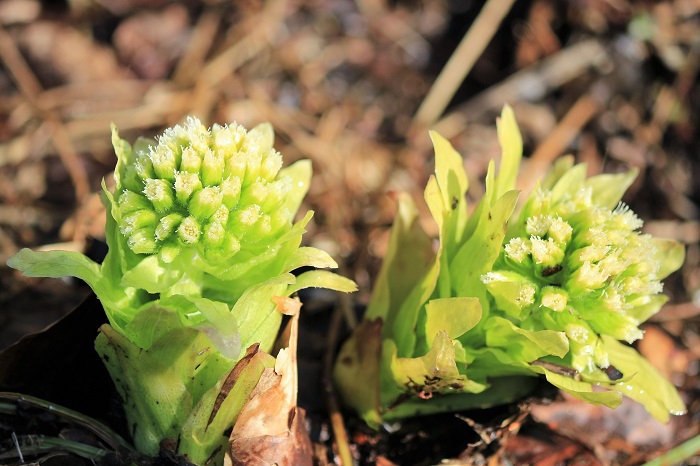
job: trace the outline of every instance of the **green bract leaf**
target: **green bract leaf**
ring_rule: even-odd
[[[102,278],[99,265],[82,254],[71,251],[51,251],[37,252],[24,248],[19,251],[7,261],[7,265],[21,271],[28,277],[43,277],[58,278],[72,276],[79,278],[95,289],[100,287]]]
[[[484,208],[478,225],[473,234],[455,255],[450,264],[450,273],[454,277],[453,288],[458,296],[476,296],[485,299],[485,289],[480,277],[491,269],[501,250],[502,243],[505,236],[507,224],[516,204],[519,193],[515,191],[509,191],[499,198],[491,208]]]
[[[295,283],[289,286],[285,294],[290,295],[302,289],[314,287],[317,288],[324,288],[344,292],[353,292],[357,290],[357,285],[351,280],[328,271],[315,270],[302,273],[296,277]]]
[[[574,379],[548,370],[540,366],[533,366],[533,369],[544,374],[549,382],[575,397],[596,405],[604,405],[612,408],[616,408],[621,404],[622,400],[620,393],[613,391],[594,391],[591,383],[580,381]]]
[[[457,153],[449,142],[438,133],[430,132],[435,151],[435,176],[442,202],[441,211],[442,222],[436,218],[440,227],[443,247],[450,249],[461,239],[461,235],[467,220],[467,211],[465,195],[468,188],[468,183],[461,156]],[[431,207],[431,212],[435,213],[434,208]]]
[[[461,391],[475,393],[483,391],[485,386],[470,380],[465,376],[459,373],[455,360],[454,344],[445,331],[440,331],[435,335],[428,353],[424,356],[413,358],[403,358],[397,357],[395,351],[392,356],[391,369],[395,383],[417,394],[434,393],[441,393],[453,391]]]
[[[578,164],[573,167],[562,174],[551,189],[553,200],[559,200],[573,197],[583,186],[586,179],[586,174],[587,168],[585,164]]]
[[[427,415],[439,413],[492,408],[490,407],[516,402],[531,393],[537,385],[537,380],[532,377],[497,377],[489,388],[479,393],[467,393],[459,392],[442,395],[437,393],[428,401],[418,398],[411,398],[392,407],[383,414],[383,419],[387,421],[396,420],[418,415]]]
[[[157,304],[151,304],[147,308],[140,311],[136,315],[126,327],[122,333],[128,336],[130,340],[140,348],[147,350],[153,345],[153,343],[171,331],[181,328],[182,324],[177,312],[173,310],[162,307]]]
[[[309,188],[312,171],[311,161],[307,160],[300,160],[289,166],[280,170],[280,177],[285,177],[289,179],[291,184],[294,188],[281,204],[281,208],[288,210],[290,212],[296,212],[300,205]]]
[[[296,249],[288,259],[282,271],[286,273],[305,266],[309,266],[319,268],[337,268],[338,266],[328,253],[319,249],[311,247],[301,247]]]
[[[408,295],[426,275],[426,270],[430,268],[435,261],[435,255],[432,249],[431,240],[420,227],[415,206],[408,194],[402,193],[399,197],[397,217],[392,228],[388,248],[377,281],[371,301],[366,312],[366,319],[371,320],[381,316],[387,326],[392,326],[401,306]],[[405,254],[409,250],[413,254]]]
[[[611,388],[640,403],[660,422],[667,422],[670,414],[681,415],[686,412],[686,408],[675,387],[662,376],[653,366],[634,349],[625,345],[606,335],[601,335],[602,341],[608,353],[612,365],[630,379],[612,385]]]
[[[685,258],[685,249],[684,245],[674,240],[658,238],[652,238],[651,242],[656,247],[656,260],[660,263],[660,267],[656,274],[658,279],[663,279],[672,273],[680,269],[684,262]]]
[[[227,431],[236,421],[243,407],[259,380],[264,370],[275,366],[275,358],[259,350],[256,344],[247,350],[245,355],[236,365],[229,374],[224,375],[217,384],[205,393],[193,409],[184,424],[182,430],[182,436],[179,450],[186,452],[189,459],[197,464],[218,464],[223,455],[228,443]]]
[[[625,173],[613,174],[603,174],[592,177],[586,180],[585,186],[592,188],[592,201],[599,206],[611,209],[617,206],[625,192],[636,178],[639,171],[635,169]]]
[[[469,297],[460,298],[456,297],[454,298],[444,298],[431,300],[426,305],[426,336],[429,341],[433,341],[437,334],[444,331],[448,335],[450,339],[455,339],[462,335],[471,329],[477,324],[481,317],[481,306],[477,298]]]
[[[569,352],[569,341],[564,333],[548,330],[531,331],[520,328],[508,320],[497,316],[492,316],[486,324],[486,341],[489,346],[502,348],[507,353],[513,356],[516,360],[530,362],[545,356],[552,355],[562,358]]]
[[[346,404],[353,407],[358,413],[370,426],[377,428],[382,422],[382,397],[383,390],[380,390],[382,374],[381,368],[382,342],[381,332],[382,326],[382,318],[372,320],[364,319],[354,330],[351,337],[341,346],[333,372],[333,379],[336,385],[340,396]],[[364,383],[358,383],[361,379]]]
[[[496,178],[495,197],[500,197],[508,191],[514,190],[517,177],[522,156],[522,138],[512,108],[507,105],[503,108],[500,120],[497,123],[498,138],[502,151],[499,172]]]
[[[560,178],[574,166],[574,158],[570,155],[566,155],[555,160],[552,166],[540,183],[541,189],[551,189]]]
[[[148,293],[163,293],[167,291],[182,277],[183,271],[178,269],[172,270],[167,264],[163,264],[158,255],[152,255],[145,258],[134,267],[125,272],[120,283],[123,286],[145,289]]]
[[[183,381],[192,379],[195,368],[201,361],[203,355],[191,350],[198,348],[196,331],[184,329],[179,329],[169,333],[146,351],[136,346],[114,329],[104,325],[96,341],[96,348],[114,381],[121,396],[126,402],[124,406],[128,419],[139,419],[138,423],[132,425],[132,435],[137,448],[147,454],[156,455],[162,439],[177,436],[178,431],[192,407],[193,401]],[[158,405],[161,409],[154,410],[153,405]]]

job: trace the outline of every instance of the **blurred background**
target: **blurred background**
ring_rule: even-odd
[[[480,199],[488,160],[500,157],[495,121],[505,103],[512,105],[526,144],[521,187],[527,190],[557,156],[569,153],[588,165],[589,175],[639,168],[640,175],[624,199],[645,222],[644,231],[678,240],[688,245],[685,267],[664,282],[670,302],[646,327],[647,335],[638,348],[682,389],[691,413],[668,426],[648,424],[643,412],[619,410],[619,422],[580,407],[568,409],[572,417],[590,425],[596,418],[607,437],[576,437],[576,441],[610,464],[629,464],[698,433],[699,412],[700,304],[700,132],[696,131],[700,109],[700,1],[557,0],[404,0],[243,0],[239,1],[91,0],[5,0],[0,3],[0,263],[23,247],[72,249],[100,256],[105,214],[98,195],[103,178],[109,184],[115,160],[108,129],[113,122],[126,140],[154,135],[194,114],[206,124],[237,122],[249,128],[262,121],[271,121],[286,164],[305,157],[313,161],[314,177],[305,207],[316,212],[304,241],[329,252],[361,289],[351,299],[359,308],[367,302],[385,250],[396,207],[395,192],[408,191],[422,207],[422,190],[434,166],[428,128],[444,134],[464,157],[470,181],[469,198]],[[3,265],[0,270],[0,349],[71,311],[89,292],[70,281],[26,279]],[[563,423],[543,407],[535,417],[543,423]],[[422,211],[426,230],[436,232],[426,207]]]

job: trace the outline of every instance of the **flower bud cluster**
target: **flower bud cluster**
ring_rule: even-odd
[[[117,204],[116,219],[130,249],[137,254],[158,254],[165,263],[171,262],[185,248],[194,248],[201,257],[209,261],[226,261],[245,249],[254,253],[262,250],[291,225],[293,213],[283,207],[285,197],[292,187],[290,178],[277,176],[282,164],[281,155],[272,148],[271,128],[262,126],[248,132],[240,125],[223,126],[215,125],[209,131],[198,119],[189,117],[184,125],[167,129],[158,139],[157,144],[137,142],[131,154],[132,159],[120,165],[115,175],[117,186],[115,196]]]
[[[642,337],[642,331],[637,327],[646,316],[644,309],[663,288],[657,275],[660,266],[651,237],[639,232],[643,222],[622,202],[612,209],[596,202],[590,185],[583,183],[573,189],[557,184],[550,189],[538,187],[528,200],[491,273],[484,275],[482,279],[499,309],[513,318],[520,319],[523,327],[564,332],[569,340],[572,367],[586,374],[610,365],[598,335],[607,335],[630,343]]]

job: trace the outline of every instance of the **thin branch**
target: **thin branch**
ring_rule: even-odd
[[[499,26],[511,8],[515,0],[489,0],[482,9],[471,27],[458,46],[441,72],[423,101],[414,118],[414,126],[425,128],[434,123],[442,114],[457,90],[495,34]]]
[[[539,145],[530,158],[529,164],[525,166],[518,180],[517,188],[529,193],[538,179],[542,177],[549,168],[553,161],[565,151],[568,145],[581,130],[602,108],[599,101],[589,94],[583,94],[574,104],[547,138]]]

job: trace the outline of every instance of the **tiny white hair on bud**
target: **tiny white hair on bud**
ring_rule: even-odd
[[[239,217],[238,219],[242,225],[252,226],[260,216],[260,208],[257,204],[253,204],[239,211]]]
[[[221,205],[213,215],[212,217],[214,220],[222,225],[226,225],[229,215],[229,211],[227,207],[223,205]]]
[[[567,293],[563,290],[552,287],[547,287],[542,290],[541,305],[548,308],[558,312],[561,312],[565,310],[568,303],[568,298]]]
[[[488,272],[488,273],[481,275],[480,279],[481,279],[482,283],[487,284],[494,282],[504,281],[506,280],[505,276],[498,272]]]
[[[529,217],[526,222],[526,232],[530,235],[541,237],[544,237],[547,233],[553,220],[551,216],[547,215],[538,215]]]
[[[581,344],[585,346],[581,350],[581,354],[586,354],[593,355],[593,347],[586,344],[590,337],[590,333],[588,329],[582,325],[570,324],[566,326],[565,333],[569,339]]]
[[[516,300],[516,304],[522,307],[529,305],[534,303],[535,299],[536,290],[534,286],[529,284],[524,284],[520,289],[520,291]]]
[[[573,233],[573,229],[569,223],[565,221],[560,217],[552,219],[548,231],[548,236],[554,240],[559,243],[567,243],[571,238]]]
[[[530,254],[531,250],[530,245],[527,240],[519,237],[511,239],[505,247],[505,251],[508,257],[518,263],[522,263],[525,258]]]
[[[625,229],[632,231],[641,229],[643,225],[643,221],[634,213],[628,205],[623,202],[619,202],[612,212],[613,215],[611,220],[612,226]]]
[[[580,260],[585,261],[596,262],[602,260],[610,250],[610,246],[604,245],[600,245],[592,244],[579,249],[580,253]]]
[[[536,236],[532,236],[530,239],[532,257],[536,264],[547,264],[555,261],[554,255],[558,249],[552,238],[545,240]]]
[[[597,264],[594,264],[589,261],[584,261],[583,265],[574,273],[580,285],[587,289],[598,289],[604,285],[609,276],[605,270]]]
[[[199,224],[193,217],[189,216],[182,221],[179,226],[177,231],[183,241],[188,244],[192,244],[197,242],[201,234],[201,230]]]

